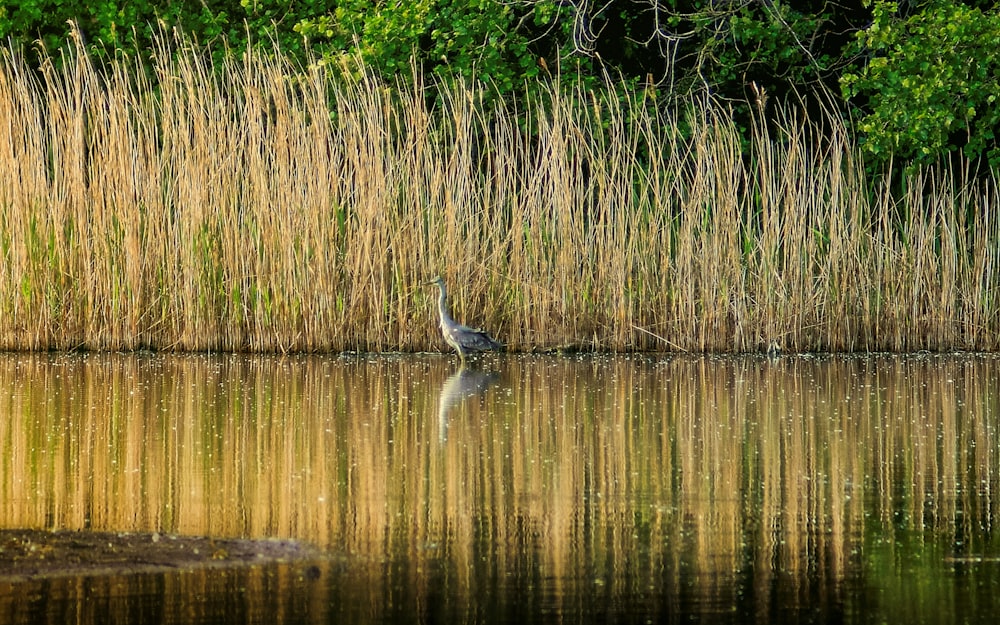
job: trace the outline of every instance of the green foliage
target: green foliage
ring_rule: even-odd
[[[916,163],[928,163],[960,148],[971,158],[984,157],[994,166],[1000,166],[1000,150],[995,132],[1000,122],[1000,12],[994,8],[988,12],[948,0],[931,0],[920,10],[905,18],[898,17],[896,2],[875,1],[871,26],[858,34],[859,45],[869,55],[866,63],[859,71],[845,74],[841,80],[845,97],[868,102],[858,127],[863,135],[865,148],[879,159],[900,158],[911,159]]]
[[[287,52],[300,54],[304,51],[301,36],[292,30],[292,25],[307,15],[315,15],[326,3],[314,0],[283,2],[272,0],[183,0],[175,2],[144,0],[129,2],[114,0],[98,0],[94,2],[79,0],[22,0],[0,4],[0,37],[11,39],[16,46],[27,47],[39,42],[49,51],[63,48],[70,36],[70,20],[77,23],[90,53],[100,57],[113,54],[117,50],[151,50],[153,38],[162,27],[174,28],[202,43],[216,43],[220,54],[225,45],[238,52],[242,51],[250,41],[276,42]]]
[[[525,81],[533,79],[546,69],[546,64],[532,48],[532,37],[528,25],[536,26],[555,22],[561,13],[569,10],[553,0],[542,0],[516,10],[519,5],[482,0],[420,0],[399,4],[370,0],[344,0],[330,13],[301,20],[295,27],[296,32],[317,41],[324,62],[349,63],[356,55],[367,65],[389,76],[411,72],[411,58],[424,70],[446,77],[457,77],[491,83],[503,94],[521,89]],[[558,59],[549,59],[553,70]]]
[[[721,17],[716,10],[706,9],[694,15],[693,20],[700,36],[692,47],[692,52],[697,52],[700,63],[692,66],[702,75],[712,77],[717,85],[744,85],[751,80],[765,83],[803,86],[816,83],[837,60],[829,54],[815,56],[808,45],[831,18],[829,6],[824,6],[821,12],[811,13],[797,10],[783,3],[760,4],[737,3],[729,14]]]
[[[148,56],[156,36],[165,26],[212,48],[214,54],[241,53],[253,41],[272,55],[274,48],[295,60],[317,59],[352,71],[359,61],[387,78],[412,76],[413,68],[446,84],[455,79],[491,87],[484,91],[504,99],[525,96],[525,88],[548,89],[538,78],[560,77],[559,84],[595,89],[610,76],[620,98],[643,92],[661,109],[699,94],[730,102],[746,138],[755,101],[799,101],[845,111],[853,106],[864,146],[876,159],[927,163],[955,150],[1000,165],[996,128],[1000,126],[1000,10],[985,0],[924,0],[905,4],[909,13],[901,16],[896,3],[877,0],[718,3],[705,0],[610,0],[600,3],[571,3],[560,0],[415,0],[407,3],[382,0],[136,0],[3,0],[0,4],[0,35],[25,48],[39,41],[49,52],[62,48],[70,36],[69,20],[76,22],[87,49],[96,58],[107,58],[122,50]],[[826,97],[839,84],[844,102]],[[848,57],[861,60],[849,68]]]
[[[611,71],[638,82],[654,85],[659,107],[681,105],[693,96],[727,102],[733,108],[745,147],[749,142],[751,120],[768,100],[779,103],[789,100],[814,106],[811,112],[821,113],[816,102],[830,103],[841,70],[846,64],[842,52],[847,39],[843,34],[859,19],[854,5],[807,0],[800,2],[714,2],[703,0],[663,0],[652,3],[635,0],[613,0],[609,3],[582,4],[580,10],[589,5],[592,14],[582,21],[589,36],[579,37],[580,27],[574,29],[575,45],[592,51]]]
[[[152,41],[161,28],[175,29],[203,44],[212,44],[217,55],[227,48],[239,54],[253,41],[269,48],[274,41],[286,54],[302,59],[313,53],[325,62],[352,62],[358,58],[385,76],[410,75],[412,58],[425,72],[491,83],[499,93],[521,92],[525,83],[546,72],[574,72],[580,66],[563,44],[571,39],[573,8],[555,0],[534,0],[523,3],[500,3],[489,0],[418,0],[393,4],[380,0],[343,0],[333,3],[317,0],[182,0],[178,2],[101,0],[25,0],[0,4],[0,37],[11,38],[16,46],[29,47],[39,40],[50,51],[62,48],[71,36],[68,21],[76,21],[88,51],[99,58],[113,55],[116,50],[152,50]]]

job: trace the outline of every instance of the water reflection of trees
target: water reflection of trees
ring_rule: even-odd
[[[617,601],[692,596],[704,605],[727,605],[749,592],[764,614],[789,597],[802,596],[809,578],[812,599],[834,605],[841,601],[842,579],[858,558],[867,527],[892,524],[965,536],[973,549],[998,513],[997,362],[990,358],[724,359],[514,359],[497,361],[504,388],[458,404],[444,400],[449,364],[408,358],[383,359],[12,355],[0,358],[0,526],[64,527],[305,538],[368,563],[406,559],[414,564],[398,573],[415,594],[430,583],[427,566],[447,567],[450,586],[470,593],[492,576],[550,583],[552,595]],[[387,592],[371,574],[365,592]],[[462,413],[447,420],[447,437],[442,439],[441,414]]]

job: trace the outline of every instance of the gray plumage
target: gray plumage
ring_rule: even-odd
[[[427,285],[436,285],[440,292],[438,304],[441,332],[446,342],[457,351],[462,362],[465,362],[467,354],[474,352],[479,352],[499,349],[503,346],[495,341],[483,330],[468,327],[454,320],[447,311],[447,297],[445,283],[439,275],[432,280]]]

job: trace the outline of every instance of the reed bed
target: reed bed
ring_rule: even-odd
[[[414,87],[318,66],[298,67],[282,56],[251,52],[213,64],[204,50],[164,38],[149,73],[138,71],[139,59],[124,57],[98,67],[80,50],[35,71],[15,49],[0,54],[0,262],[0,349],[135,349],[256,351],[417,350],[443,348],[436,331],[435,291],[419,285],[439,272],[449,283],[456,318],[488,327],[512,349],[755,351],[775,345],[787,350],[995,350],[1000,340],[997,294],[997,177],[955,174],[961,167],[922,171],[894,193],[886,180],[868,177],[844,128],[832,116],[811,120],[792,110],[762,110],[748,153],[724,105],[698,101],[680,113],[655,109],[644,91],[622,99],[564,84],[520,105],[495,107],[478,86],[427,89],[418,76]]]

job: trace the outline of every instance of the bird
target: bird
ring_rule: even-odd
[[[440,292],[438,303],[440,322],[440,328],[445,341],[458,352],[462,364],[466,363],[466,358],[469,353],[501,349],[502,345],[489,336],[486,331],[466,326],[454,320],[447,311],[447,296],[445,282],[441,276],[437,276],[425,284],[429,286],[433,285],[438,287]]]

